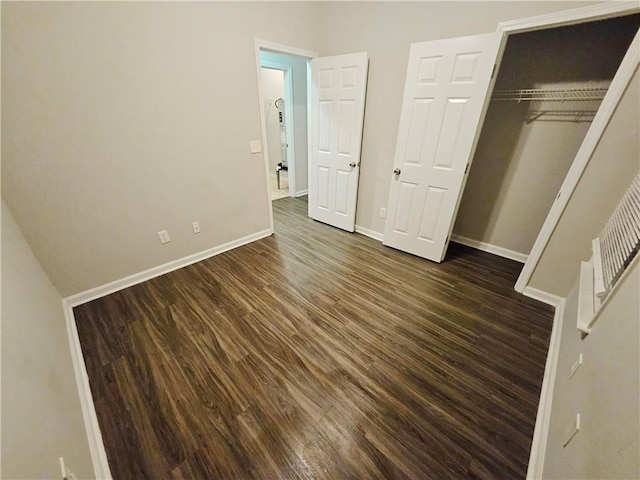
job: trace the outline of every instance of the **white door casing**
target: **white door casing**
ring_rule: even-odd
[[[394,164],[383,244],[438,262],[444,258],[470,164],[472,160],[486,107],[485,102],[491,80],[501,36],[495,33],[411,44]]]
[[[310,138],[311,163],[309,171],[309,215],[314,219],[351,232],[355,230],[355,219],[359,174],[368,63],[367,52],[362,52],[335,56],[315,58],[311,61],[312,86],[311,91],[311,119]]]

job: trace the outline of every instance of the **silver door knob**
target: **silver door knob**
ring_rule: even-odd
[[[395,168],[393,172],[396,175],[400,175],[401,173],[401,169],[399,168]]]
[[[352,162],[348,165],[350,166],[348,167],[355,168],[357,164],[355,163],[357,162]]]

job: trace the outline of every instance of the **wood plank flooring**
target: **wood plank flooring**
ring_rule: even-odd
[[[453,243],[445,262],[438,265],[386,247],[368,237],[346,233],[306,218],[306,199],[285,199],[274,201],[275,235],[73,309],[111,470],[115,479],[394,479],[525,478],[552,319],[552,308],[513,292],[520,264]]]

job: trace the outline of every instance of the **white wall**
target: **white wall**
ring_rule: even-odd
[[[1,432],[2,437],[1,456],[1,477],[8,479],[32,479],[61,478],[58,457],[63,456],[69,468],[81,478],[91,478],[94,474],[72,365],[60,295],[45,274],[7,208],[2,201],[1,220],[2,303],[1,376],[2,395]]]
[[[526,255],[530,252],[563,181],[590,126],[590,121],[577,121],[573,115],[555,117],[543,116],[527,123],[529,107],[534,110],[596,111],[601,101],[559,102],[536,102],[492,101],[490,105],[480,138],[454,229],[456,234]],[[553,89],[606,87],[614,75],[637,29],[637,19],[625,18],[515,35],[509,39],[496,82],[496,89],[543,88]]]
[[[261,76],[263,99],[265,103],[266,143],[267,143],[269,163],[269,170],[270,174],[275,174],[277,164],[281,162],[281,151],[279,114],[278,109],[275,105],[275,101],[279,98],[284,99],[285,95],[284,80],[284,71],[267,68],[261,68]]]
[[[292,76],[293,112],[294,150],[295,164],[295,184],[296,192],[293,194],[301,194],[307,191],[308,187],[308,149],[307,126],[307,60],[306,58],[266,51],[262,51],[260,55],[261,60],[279,64],[291,67]]]
[[[317,51],[317,21],[320,5],[312,3],[222,2],[94,2],[2,3],[2,195],[48,275],[64,297],[269,228],[269,207],[263,156],[249,154],[249,140],[261,138],[254,42],[255,37]],[[168,229],[173,242],[160,245],[156,231]],[[199,219],[203,233],[193,236],[190,224]]]
[[[640,336],[640,262],[636,261],[635,266],[604,308],[591,333],[583,341],[576,327],[577,311],[577,282],[567,298],[553,398],[551,418],[543,474],[544,479],[640,479],[640,351],[638,343]],[[581,430],[567,446],[562,447],[566,440],[565,429],[575,421],[576,412],[581,414]],[[579,353],[583,354],[583,364],[569,381],[568,374]]]

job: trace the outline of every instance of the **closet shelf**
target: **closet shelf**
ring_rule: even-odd
[[[607,92],[608,88],[579,88],[577,89],[529,89],[507,90],[497,90],[493,92],[492,100],[503,101],[595,101],[602,100]]]
[[[532,110],[531,108],[527,114],[526,121],[528,123],[538,120],[548,121],[582,123],[580,122],[592,122],[598,110],[568,110],[564,109],[560,110]]]

